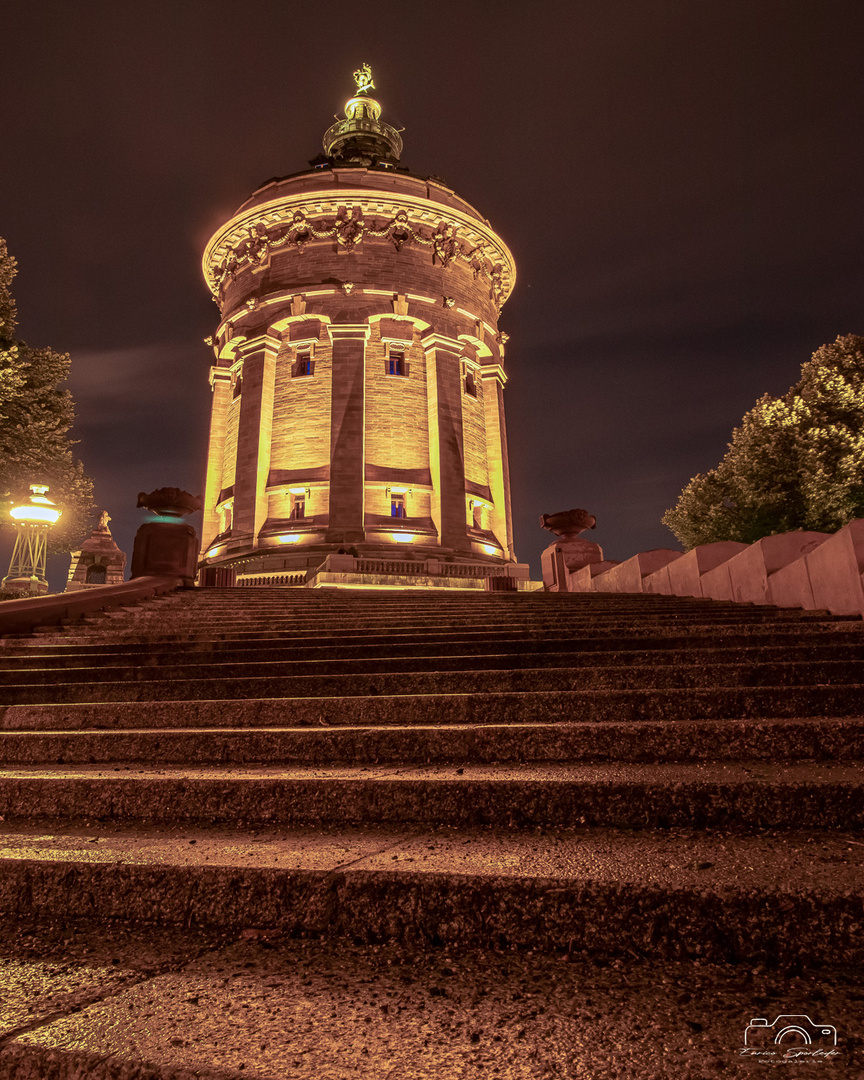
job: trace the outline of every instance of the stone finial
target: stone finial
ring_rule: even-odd
[[[587,564],[601,562],[604,554],[598,544],[578,538],[585,529],[595,529],[596,518],[583,509],[577,508],[551,515],[543,514],[540,518],[541,527],[555,534],[557,538],[541,555],[545,588],[564,592],[568,591],[567,575]]]
[[[98,528],[107,532],[110,533],[109,522],[112,520],[107,511],[103,510],[100,514],[99,519]]]
[[[596,528],[596,517],[590,514],[585,509],[577,508],[554,514],[543,514],[540,518],[540,526],[560,537],[565,538],[575,537],[585,530]]]

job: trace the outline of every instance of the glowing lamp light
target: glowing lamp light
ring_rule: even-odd
[[[296,543],[300,540],[300,536],[299,532],[294,534],[286,534],[280,535],[277,539],[280,544],[287,544]]]
[[[483,544],[482,548],[485,553],[489,555],[494,555],[497,553],[497,549],[493,545],[487,544]]]
[[[396,543],[413,543],[415,539],[415,534],[393,532],[391,536],[392,541]]]
[[[10,509],[10,516],[15,524],[17,534],[8,572],[1,585],[10,591],[30,595],[37,595],[47,592],[48,586],[46,575],[47,535],[50,528],[58,521],[62,512],[58,506],[46,496],[48,489],[47,485],[33,484],[29,500]]]
[[[45,485],[34,484],[30,486],[31,496],[29,501],[10,510],[10,516],[17,522],[25,524],[50,526],[56,523],[63,512],[46,495],[49,488]]]

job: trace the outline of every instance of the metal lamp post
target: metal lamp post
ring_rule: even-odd
[[[29,486],[31,494],[29,500],[12,508],[9,513],[16,527],[16,538],[8,573],[1,583],[4,589],[32,595],[40,595],[49,591],[46,575],[47,532],[58,520],[62,512],[46,495],[48,489],[47,485],[34,484]]]

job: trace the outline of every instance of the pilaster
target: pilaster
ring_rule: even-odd
[[[328,543],[361,543],[364,538],[365,347],[370,335],[369,324],[331,324],[326,327],[332,343],[332,379],[329,513]]]
[[[220,491],[227,425],[231,398],[231,374],[229,368],[215,367],[211,368],[210,380],[213,393],[212,401],[202,528],[202,551],[206,551],[211,541],[219,533],[219,521],[216,506]]]
[[[243,367],[238,434],[233,525],[232,530],[235,538],[248,535],[254,544],[267,516],[267,496],[266,487],[270,466],[276,354],[280,343],[278,336],[267,333],[244,342],[240,350],[243,361]]]
[[[462,392],[460,364],[461,342],[431,331],[422,337],[427,361],[427,394],[429,419],[430,469],[432,476],[432,516],[439,534],[439,542],[442,547],[462,552],[471,550],[467,530],[461,396]]]
[[[507,558],[514,561],[509,465],[504,409],[503,390],[506,377],[499,364],[482,369],[488,471],[490,489],[494,505],[492,516],[492,530],[504,548]]]

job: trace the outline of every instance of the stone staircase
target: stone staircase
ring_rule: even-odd
[[[7,638],[0,648],[0,927],[8,928],[0,965],[24,995],[0,1027],[0,1077],[184,1077],[383,1076],[670,1076],[750,1075],[756,1063],[739,1054],[750,1016],[807,1013],[841,1033],[823,1074],[860,1077],[864,903],[860,865],[864,849],[864,635],[860,619],[663,596],[248,589],[187,590],[33,637]],[[310,1016],[309,1029],[272,1032],[275,1015]],[[645,1018],[645,1009],[668,1013],[671,985],[687,998],[661,1023]],[[413,963],[412,991],[392,974]],[[236,1010],[255,1037],[236,1037]],[[363,1020],[373,983],[380,1000]],[[320,993],[301,991],[300,969]]]

